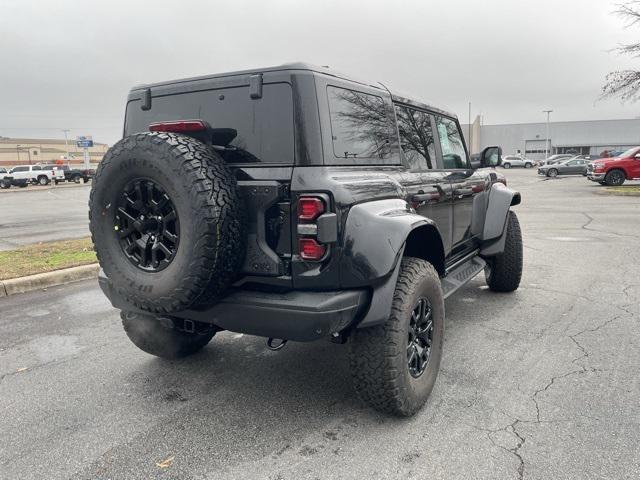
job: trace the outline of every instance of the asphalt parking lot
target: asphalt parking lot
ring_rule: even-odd
[[[150,478],[183,479],[346,479],[355,478],[510,479],[637,479],[640,475],[640,278],[638,274],[640,239],[640,198],[593,194],[600,187],[578,176],[546,180],[527,169],[506,172],[510,185],[522,191],[523,203],[517,207],[525,241],[525,270],[521,288],[513,294],[489,293],[482,277],[475,280],[448,300],[445,351],[438,383],[425,408],[412,419],[389,418],[369,410],[356,399],[350,383],[345,347],[328,343],[288,344],[280,353],[266,350],[263,339],[229,333],[220,333],[204,351],[183,361],[164,361],[139,352],[126,338],[118,318],[93,281],[0,299],[0,477],[8,479],[130,479]]]
[[[90,185],[61,184],[63,185],[44,187],[30,186],[25,189],[13,188],[9,190],[2,190],[0,196],[0,250],[11,250],[27,244],[50,241],[84,237],[89,235],[88,220],[88,202]]]

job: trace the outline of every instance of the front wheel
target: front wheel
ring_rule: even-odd
[[[42,186],[48,185],[49,181],[49,179],[45,176],[41,176],[37,178],[37,183]]]
[[[524,167],[527,168],[531,168],[533,167],[532,163],[526,162],[528,163],[525,163]]]
[[[509,163],[504,163],[503,166],[503,168],[507,169],[511,168],[511,164]]]
[[[622,185],[625,181],[625,173],[621,170],[611,170],[606,174],[605,179],[605,184],[609,186],[618,186]]]
[[[554,178],[558,176],[558,170],[556,169],[550,169],[547,174],[548,177]]]
[[[4,180],[0,180],[0,188],[5,189],[9,189],[11,186],[11,181]]]
[[[523,250],[521,230],[517,216],[514,211],[509,211],[508,214],[506,237],[504,251],[497,255],[486,259],[487,263],[485,270],[485,276],[487,284],[492,291],[501,292],[511,292],[516,290],[519,286],[521,279],[523,267]]]
[[[159,319],[155,316],[130,312],[121,312],[122,323],[125,331],[130,340],[139,348],[147,353],[163,358],[172,359],[185,357],[195,353],[208,344],[217,331],[212,326],[194,323],[194,332],[189,332],[178,329],[178,323],[168,318]]]
[[[356,330],[351,338],[349,357],[355,389],[362,400],[379,411],[400,416],[410,416],[416,413],[427,400],[435,384],[442,354],[445,316],[443,294],[438,274],[432,265],[424,260],[406,256],[402,261],[391,308],[391,314],[384,324]]]

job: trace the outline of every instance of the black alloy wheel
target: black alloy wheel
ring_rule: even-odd
[[[417,378],[421,376],[426,369],[430,357],[434,326],[433,322],[431,305],[427,299],[420,297],[412,311],[409,325],[407,349],[407,360],[409,371],[412,377]]]
[[[624,184],[625,178],[625,174],[620,170],[612,170],[606,175],[605,180],[607,185],[614,186],[619,186]]]
[[[120,196],[115,216],[115,224],[114,228],[119,238],[120,245],[126,257],[133,265],[147,272],[159,272],[168,266],[174,258],[178,248],[179,242],[180,227],[177,212],[169,196],[161,185],[149,179],[137,178],[126,184]]]

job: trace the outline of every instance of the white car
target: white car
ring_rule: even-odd
[[[505,156],[502,160],[502,164],[503,168],[519,167],[530,168],[534,167],[534,161],[523,157],[517,156]]]
[[[22,166],[17,166],[10,170],[9,173],[15,180],[26,180],[31,183],[42,185],[47,185],[54,180],[64,180],[64,172],[57,170],[50,166],[34,165],[20,165]]]

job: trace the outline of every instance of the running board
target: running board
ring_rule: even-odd
[[[441,281],[444,297],[446,299],[452,294],[471,280],[485,268],[486,262],[481,258],[477,256],[473,256],[468,260],[452,269]]]

